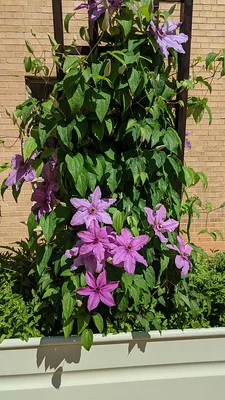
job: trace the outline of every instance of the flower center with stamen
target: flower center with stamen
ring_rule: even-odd
[[[130,246],[129,244],[127,247],[127,250],[131,250],[132,248],[131,244]]]
[[[162,225],[160,223],[158,226],[158,230],[161,230],[162,229]]]
[[[92,207],[89,209],[89,211],[92,215],[93,214],[96,212],[96,208]]]

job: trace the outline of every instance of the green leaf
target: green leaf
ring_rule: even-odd
[[[147,283],[152,290],[155,287],[156,283],[155,272],[152,266],[149,267],[144,270],[144,276]]]
[[[88,327],[90,320],[90,314],[83,313],[78,315],[77,323],[78,327],[78,335],[79,335]]]
[[[84,197],[85,197],[86,193],[89,183],[89,180],[88,173],[84,168],[80,170],[79,175],[76,182],[76,189],[81,196]]]
[[[219,54],[219,53],[212,52],[210,53],[206,56],[206,68],[207,70],[209,66],[214,60],[215,62],[215,60]]]
[[[62,142],[65,146],[69,147],[72,137],[72,132],[74,125],[75,121],[72,121],[69,125],[65,125],[61,124],[62,125],[57,125],[57,131]]]
[[[72,332],[74,323],[74,319],[72,318],[71,318],[68,320],[63,322],[63,330],[65,339],[67,339],[70,335]]]
[[[121,230],[123,226],[124,220],[124,212],[118,211],[120,210],[116,210],[114,214],[113,215],[113,226],[117,233],[118,234],[120,234]]]
[[[23,59],[25,70],[26,72],[30,72],[32,67],[32,64],[31,57],[26,57],[28,56],[24,57],[24,61]]]
[[[86,350],[89,351],[93,343],[93,333],[91,329],[86,329],[82,332],[81,339],[81,343]]]
[[[121,26],[123,30],[125,37],[127,37],[131,30],[133,22],[133,12],[129,10],[126,8],[127,9],[122,9],[122,11],[120,14],[116,19]]]
[[[76,156],[72,157],[68,154],[66,155],[65,160],[69,171],[73,179],[75,184],[76,184],[79,177],[80,173],[83,168],[84,162],[83,156],[79,153],[77,153]]]
[[[67,33],[69,33],[69,25],[70,21],[75,14],[76,13],[67,13],[64,20],[64,27]]]
[[[57,225],[56,215],[54,211],[53,211],[48,214],[43,214],[40,219],[40,223],[39,221],[41,227],[47,243],[49,243],[52,238],[54,234],[55,229]]]
[[[32,55],[34,52],[34,51],[30,43],[30,41],[29,43],[26,39],[25,42],[28,52],[29,51]]]
[[[93,313],[92,318],[96,327],[100,333],[102,333],[104,328],[104,322],[102,317],[101,314],[97,313],[95,314],[94,315]]]
[[[155,150],[152,157],[155,161],[156,162],[156,166],[159,168],[164,165],[164,164],[166,160],[166,153],[162,151],[157,151]]]
[[[10,164],[5,162],[5,163],[0,164],[0,172],[6,171],[5,170],[10,168]]]
[[[177,133],[174,129],[170,128],[166,131],[166,132],[164,136],[163,137],[163,143],[165,144],[166,148],[172,152],[174,152],[181,144],[180,138],[179,137]]]
[[[92,98],[95,107],[95,111],[98,118],[99,118],[100,122],[104,122],[103,121],[108,111],[110,103],[111,97],[112,96],[108,93],[100,91],[102,92],[100,92],[94,91],[93,94],[93,100]]]
[[[70,91],[67,90],[66,92],[66,96],[71,109],[72,113],[77,113],[81,108],[83,104],[85,95],[84,85],[82,83],[78,83],[76,86],[75,91],[72,86]]]
[[[46,269],[52,253],[53,248],[48,245],[46,245],[38,248],[37,253],[37,260],[36,258],[37,266],[37,270],[40,277]]]
[[[73,313],[74,312],[75,304],[75,300],[70,292],[66,292],[68,293],[65,293],[62,300],[63,318],[66,320],[68,320]]]
[[[92,130],[93,134],[97,137],[99,141],[103,141],[102,140],[104,136],[104,125],[99,121],[94,121],[92,124]]]
[[[134,68],[132,68],[131,74],[129,78],[128,79],[128,83],[132,94],[134,95],[134,94],[138,87],[140,82],[140,76],[139,71],[138,71]]]
[[[32,154],[37,147],[37,144],[34,138],[30,136],[31,137],[27,137],[26,141],[25,141],[23,149],[23,153],[24,161],[26,161]]]

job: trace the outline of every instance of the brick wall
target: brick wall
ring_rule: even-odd
[[[6,140],[4,146],[0,146],[0,163],[9,161],[14,153],[19,152],[18,132],[5,113],[5,107],[13,110],[17,104],[25,99],[25,92],[23,58],[27,53],[24,43],[25,39],[30,40],[38,55],[43,47],[48,49],[48,42],[47,33],[53,34],[51,0],[19,0],[15,2],[11,0],[1,0],[0,5],[0,121],[0,139]],[[225,79],[221,80],[215,80],[213,92],[210,98],[210,103],[213,113],[213,123],[209,128],[207,118],[198,126],[191,121],[187,124],[193,133],[191,137],[192,150],[186,153],[185,162],[196,170],[204,171],[210,180],[208,190],[204,191],[200,185],[191,190],[191,194],[200,196],[205,204],[206,199],[212,202],[214,209],[225,201],[225,107]],[[225,0],[194,0],[192,51],[193,58],[197,55],[205,56],[208,52],[219,50],[225,46]],[[1,200],[0,235],[0,245],[9,244],[25,236],[26,228],[24,224],[30,209],[30,185],[25,183],[17,205],[8,189],[5,194],[4,201]],[[193,226],[193,239],[208,249],[225,249],[225,242],[220,241],[214,242],[206,235],[198,236],[197,233],[206,227],[206,215],[202,214],[200,220],[195,220]],[[208,219],[208,229],[220,229],[225,234],[225,208],[213,212]],[[73,23],[73,37],[78,37],[79,27],[86,23],[85,14],[81,12]],[[70,12],[74,5],[74,1],[63,0],[63,13]],[[35,31],[39,39],[39,45],[29,32],[31,28]],[[8,173],[2,173],[1,180],[6,177]],[[69,36],[65,34],[65,40],[69,41]],[[49,55],[47,51],[45,56],[49,61]],[[204,89],[200,94],[206,93]]]

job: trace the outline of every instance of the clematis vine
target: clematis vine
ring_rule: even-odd
[[[104,269],[99,275],[96,280],[92,274],[88,272],[86,274],[86,280],[87,286],[81,288],[75,291],[79,294],[83,296],[88,296],[87,308],[89,312],[96,308],[99,304],[101,302],[109,306],[114,306],[115,304],[113,297],[111,292],[118,288],[119,282],[115,281],[109,282],[107,284],[106,277],[106,272]]]
[[[147,266],[147,262],[138,252],[147,242],[150,236],[146,235],[141,235],[136,237],[132,237],[131,233],[126,229],[121,229],[121,235],[111,235],[111,239],[113,243],[112,250],[113,257],[112,261],[113,265],[122,266],[128,274],[133,274],[135,271],[137,261],[138,262],[146,266]]]
[[[109,214],[105,210],[115,203],[116,199],[102,199],[101,189],[97,186],[94,191],[90,196],[91,201],[90,202],[86,199],[71,198],[70,202],[78,211],[74,215],[70,222],[72,226],[80,225],[85,224],[88,229],[92,221],[97,221],[102,222],[106,224],[112,224],[112,220]]]
[[[104,13],[105,13],[107,9],[110,15],[120,7],[123,2],[123,0],[108,0],[108,8],[107,5],[107,1],[105,0],[89,0],[88,3],[82,3],[76,7],[75,7],[74,11],[81,9],[87,9],[90,16],[90,19],[94,21],[96,20]]]
[[[12,157],[11,164],[11,168],[14,170],[9,173],[9,174],[5,182],[6,186],[10,186],[15,185],[17,191],[19,190],[20,184],[24,181],[29,182],[33,181],[36,177],[36,174],[34,169],[32,166],[32,160],[34,160],[37,156],[36,152],[32,155],[25,161],[22,155],[16,154]]]
[[[166,208],[161,204],[157,204],[155,210],[150,209],[152,208],[145,207],[144,209],[147,215],[147,219],[149,223],[153,229],[156,236],[158,236],[161,242],[164,243],[168,242],[168,239],[162,234],[165,232],[171,232],[175,230],[179,225],[179,222],[173,219],[170,219],[166,220]]]
[[[164,57],[168,57],[169,53],[168,49],[170,48],[173,49],[179,53],[185,53],[184,48],[183,50],[182,44],[187,42],[188,40],[188,36],[182,33],[178,34],[176,34],[176,30],[180,27],[182,23],[178,23],[174,21],[167,21],[160,25],[157,19],[155,17],[150,23],[149,27],[155,38]]]
[[[191,266],[190,255],[192,251],[192,247],[184,242],[183,238],[179,235],[177,236],[178,246],[169,244],[168,243],[167,247],[175,251],[179,254],[175,258],[175,264],[178,269],[181,269],[181,273],[184,277],[188,272]]]

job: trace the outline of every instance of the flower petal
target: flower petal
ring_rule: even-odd
[[[86,272],[85,278],[86,280],[87,285],[94,289],[96,289],[96,283],[94,277],[90,272]]]
[[[149,207],[145,207],[144,210],[145,211],[147,215],[147,219],[150,225],[154,225],[155,223],[155,216],[154,211],[150,208]]]
[[[148,266],[147,262],[144,258],[144,257],[140,255],[137,251],[133,251],[132,253],[132,257],[138,262],[146,266],[146,267]]]
[[[162,234],[163,233],[156,228],[158,227],[153,226],[153,229],[156,236],[158,236],[158,237],[162,243],[167,243],[168,241],[168,239]]]
[[[127,250],[120,246],[121,247],[117,247],[116,253],[114,254],[112,262],[113,264],[117,265],[124,261],[126,257],[128,252],[127,251]]]
[[[127,254],[124,261],[124,270],[129,274],[133,274],[135,272],[136,262],[129,254]]]
[[[147,242],[149,238],[149,236],[147,235],[140,235],[138,236],[134,238],[133,237],[132,245],[132,249],[135,250],[139,250],[144,247],[144,246]]]
[[[76,294],[77,293],[84,296],[89,296],[92,292],[93,294],[93,289],[88,286],[84,286],[86,287],[83,287],[79,289],[76,290]]]
[[[88,200],[84,199],[72,198],[70,201],[70,202],[73,206],[75,208],[81,210],[79,211],[84,211],[90,208],[91,205]]]
[[[156,208],[156,212],[157,224],[162,224],[166,218],[166,210],[165,206],[159,203],[158,205],[157,203],[155,210]]]
[[[102,291],[106,291],[111,292],[118,288],[119,282],[116,281],[112,281],[107,283],[103,286],[105,287],[102,287]]]
[[[97,207],[102,195],[101,192],[100,188],[101,187],[97,186],[94,191],[90,196],[91,200],[91,206],[95,207],[95,208]]]
[[[108,306],[114,306],[115,304],[115,302],[111,293],[102,290],[99,295],[101,301]]]
[[[72,218],[70,222],[70,225],[73,226],[85,224],[84,223],[85,212],[79,211],[77,211]]]
[[[172,232],[173,231],[179,226],[179,222],[173,219],[168,219],[168,220],[162,223],[162,231],[168,232]]]
[[[103,270],[99,275],[96,281],[96,285],[99,289],[100,288],[105,285],[106,285],[106,270]]]
[[[99,221],[104,223],[107,224],[112,224],[112,220],[110,215],[107,212],[103,211],[98,211],[96,214]]]
[[[96,308],[99,305],[100,301],[100,297],[99,293],[93,292],[92,292],[89,297],[88,300],[87,307],[89,312]]]

